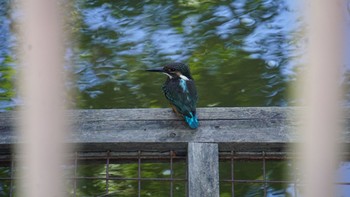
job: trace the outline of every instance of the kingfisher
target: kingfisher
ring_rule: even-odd
[[[196,112],[196,104],[198,99],[197,92],[194,81],[190,73],[190,68],[185,64],[176,62],[167,64],[162,67],[158,68],[148,69],[145,71],[154,72],[159,72],[163,73],[168,76],[165,82],[162,87],[163,92],[165,96],[172,106],[174,112],[178,114],[183,117],[185,121],[192,130],[198,128],[199,124]]]

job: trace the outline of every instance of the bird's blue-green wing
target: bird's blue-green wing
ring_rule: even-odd
[[[194,82],[193,80],[182,80],[183,84],[179,86],[176,81],[168,81],[168,83],[163,86],[163,91],[167,99],[177,108],[178,112],[185,116],[189,116],[190,117],[195,115],[196,113],[196,105],[198,98],[198,97]]]

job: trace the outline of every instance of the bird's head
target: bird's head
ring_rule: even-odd
[[[167,75],[170,79],[175,78],[181,78],[185,80],[193,79],[192,78],[189,68],[186,64],[182,63],[170,63],[163,66],[163,67],[151,69],[147,69],[146,71],[153,72],[161,72]]]

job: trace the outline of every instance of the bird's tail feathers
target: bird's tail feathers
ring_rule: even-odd
[[[190,115],[192,116],[183,116],[185,117],[185,121],[186,121],[190,128],[194,129],[198,128],[199,124],[197,117],[197,116],[192,114],[192,112],[190,112]]]

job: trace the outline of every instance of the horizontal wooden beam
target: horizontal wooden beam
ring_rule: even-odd
[[[275,107],[249,107],[247,108],[202,108],[198,109],[198,114],[200,123],[200,127],[195,130],[189,129],[179,117],[175,116],[170,109],[117,109],[95,110],[72,110],[68,112],[72,125],[72,133],[66,140],[67,143],[75,144],[82,150],[90,151],[107,150],[119,151],[148,150],[153,150],[186,149],[189,142],[216,143],[219,145],[219,150],[224,151],[232,150],[239,151],[283,151],[287,145],[294,143],[298,143],[298,138],[294,131],[298,123],[292,120],[292,116],[298,109]],[[11,145],[21,142],[14,131],[14,127],[17,117],[17,112],[0,112],[0,150],[6,151]],[[350,133],[348,128],[340,140],[344,143],[350,144]]]

